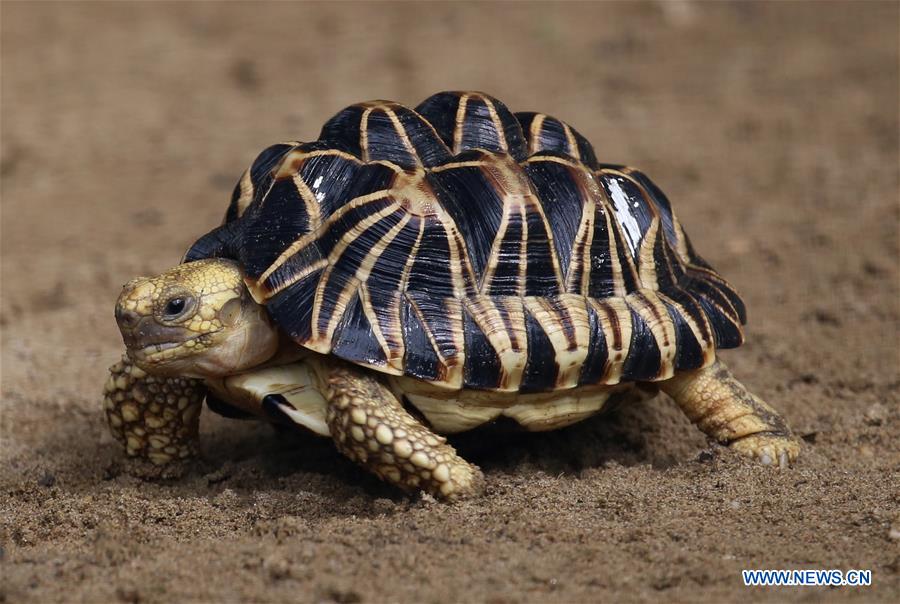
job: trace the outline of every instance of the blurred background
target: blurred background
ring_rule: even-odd
[[[449,89],[479,89],[500,98],[514,111],[543,111],[567,121],[593,142],[600,161],[640,166],[666,191],[699,252],[739,288],[751,311],[747,345],[727,358],[740,376],[783,411],[810,447],[802,480],[816,493],[827,493],[832,464],[851,469],[866,518],[850,545],[843,541],[847,501],[797,518],[786,533],[812,536],[831,529],[835,541],[809,536],[806,560],[876,570],[876,577],[896,577],[898,561],[884,556],[896,501],[886,491],[900,467],[897,390],[900,386],[898,248],[898,17],[897,2],[671,2],[530,3],[2,2],[0,113],[2,432],[4,499],[10,595],[62,598],[62,588],[43,577],[61,551],[96,552],[96,530],[78,528],[79,518],[110,513],[120,504],[139,518],[146,488],[111,471],[120,455],[99,420],[99,391],[107,367],[121,352],[111,308],[123,282],[174,265],[193,240],[221,221],[234,183],[260,149],[282,140],[314,140],[326,119],[350,103],[382,97],[413,106],[432,93]],[[593,588],[567,557],[582,535],[602,530],[605,515],[563,517],[553,526],[522,520],[521,531],[561,535],[558,547],[507,568],[477,566],[481,527],[439,555],[460,561],[478,593],[531,594],[551,589],[545,580],[515,586],[521,572],[544,568],[564,579],[558,599],[617,589],[635,567],[659,583],[636,581],[629,589],[712,596],[731,593],[741,563],[713,531],[738,521],[727,513],[706,510],[701,524],[691,485],[714,488],[686,469],[667,504],[697,544],[676,570],[658,570],[684,546],[652,542],[643,529],[662,513],[644,498],[646,516],[617,521],[595,545],[609,565]],[[622,441],[608,455],[629,468],[614,475],[639,489],[662,488],[657,470],[694,457],[705,440],[667,403],[659,403],[652,428],[624,417]],[[482,504],[487,515],[515,493],[536,499],[576,487],[561,474],[575,471],[566,459],[586,456],[593,433],[589,427],[566,441],[542,440],[521,455],[539,465],[499,464],[489,477],[498,495]],[[243,544],[247,501],[264,491],[281,503],[261,507],[276,517],[290,503],[282,482],[247,469],[241,499],[211,512],[202,506],[212,487],[205,482],[176,487],[187,517],[235,527],[226,538]],[[177,531],[143,535],[137,542],[162,547],[173,560],[188,551],[201,556],[220,528],[176,523]],[[332,477],[330,461],[291,475],[294,494],[314,475],[330,476],[318,489],[346,489],[335,515],[366,515],[368,496],[350,504],[359,475]],[[736,466],[724,474],[738,489],[752,481],[775,515],[796,509],[796,481],[745,477]],[[747,537],[744,560],[796,560],[796,541],[766,533],[765,517],[756,518],[760,541]],[[63,568],[61,576],[85,598],[110,596],[100,572]],[[136,594],[169,563],[158,560],[117,575]],[[360,573],[378,594],[392,594],[392,564]],[[63,485],[52,530],[41,527],[47,485]],[[641,556],[614,529],[630,522],[654,555]],[[436,566],[425,598],[468,593],[447,591]],[[255,571],[231,570],[254,598]],[[187,579],[170,593],[210,597]],[[551,471],[537,461],[561,447],[565,452]],[[228,451],[211,450],[212,464],[239,463]],[[242,450],[248,468],[260,466],[259,452]],[[603,489],[603,472],[586,482],[589,493]],[[93,565],[118,567],[118,563],[85,554]],[[206,436],[225,428],[204,417]],[[137,560],[144,554],[136,544],[122,560]],[[377,530],[346,519],[348,530]],[[160,487],[153,502],[176,496]],[[341,577],[323,566],[317,577]]]

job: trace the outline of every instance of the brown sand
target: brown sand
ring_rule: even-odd
[[[419,5],[2,3],[2,466],[0,470],[1,601],[458,601],[739,600],[900,600],[900,433],[898,349],[898,4],[873,3]],[[601,160],[639,165],[667,190],[698,249],[744,293],[751,315],[746,346],[724,355],[737,374],[783,412],[806,443],[802,460],[789,471],[771,471],[709,444],[666,399],[628,408],[557,434],[461,439],[462,451],[487,471],[487,496],[454,506],[401,496],[340,458],[329,443],[281,439],[268,427],[203,415],[204,460],[188,477],[169,483],[148,483],[129,477],[100,417],[99,393],[107,368],[121,352],[111,307],[123,281],[169,267],[192,240],[219,221],[234,181],[257,151],[276,140],[314,138],[322,121],[352,101],[386,97],[413,105],[432,92],[456,87],[488,90],[518,110],[543,110],[567,119],[594,142]],[[743,588],[739,572],[745,568],[863,568],[875,573],[871,588]]]

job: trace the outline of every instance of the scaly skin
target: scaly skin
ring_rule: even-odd
[[[423,490],[441,499],[451,501],[480,494],[484,486],[483,475],[478,468],[462,459],[443,437],[434,434],[407,412],[393,393],[374,374],[336,361],[328,363],[321,363],[318,369],[322,393],[328,401],[327,422],[337,448],[348,457],[371,471],[387,482],[407,491]]]
[[[264,308],[253,301],[243,281],[243,276],[234,262],[223,260],[203,260],[174,267],[156,277],[134,279],[125,285],[116,305],[116,317],[131,359],[138,366],[152,375],[207,377],[233,374],[245,369],[257,366],[274,356],[279,344],[278,333],[270,322]],[[169,305],[175,301],[182,302],[179,312],[169,312]]]
[[[717,360],[713,365],[699,370],[680,373],[660,384],[660,388],[672,397],[690,419],[705,433],[719,442],[746,456],[759,459],[764,465],[776,464],[780,467],[785,467],[799,456],[800,443],[792,434],[785,421],[774,409],[752,393],[734,377],[723,361]]]
[[[176,468],[173,464],[190,459],[198,453],[198,429],[200,412],[206,390],[201,380],[186,378],[152,377],[134,365],[126,355],[123,359],[111,367],[104,394],[104,409],[111,433],[125,448],[128,456],[139,461],[147,461],[161,470],[153,473],[152,468],[141,469],[136,473],[164,475],[174,473],[161,471],[163,467]]]

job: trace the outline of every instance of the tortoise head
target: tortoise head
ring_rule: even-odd
[[[245,285],[242,272],[235,262],[222,259],[208,259],[178,265],[155,277],[140,277],[127,283],[117,301],[115,314],[129,357],[140,367],[152,375],[200,377],[214,377],[232,374],[262,364],[276,353],[279,340],[278,332],[264,308],[253,300]]]

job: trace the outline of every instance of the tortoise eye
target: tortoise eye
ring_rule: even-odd
[[[165,314],[171,317],[175,316],[181,313],[184,309],[186,305],[185,299],[181,297],[177,297],[168,301],[165,308]]]

